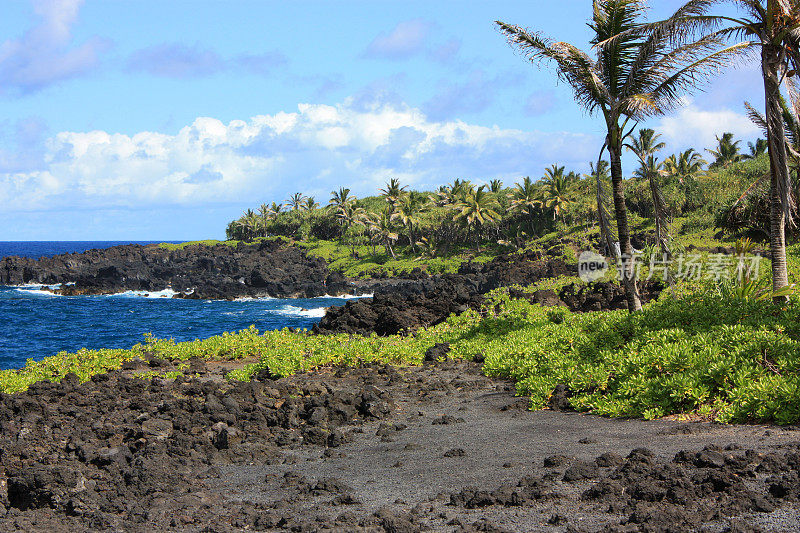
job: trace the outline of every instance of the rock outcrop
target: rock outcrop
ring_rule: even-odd
[[[178,297],[205,299],[231,299],[239,297],[314,297],[329,294],[350,294],[353,289],[342,275],[329,270],[324,260],[307,256],[303,250],[280,241],[271,241],[252,245],[193,245],[180,249],[170,250],[154,245],[127,245],[56,256],[37,260],[13,256],[0,259],[0,283],[10,285],[34,283],[47,285],[73,283],[56,290],[63,295],[108,294],[129,290],[144,291],[157,291],[169,288],[177,292]]]

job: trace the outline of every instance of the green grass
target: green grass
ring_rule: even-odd
[[[375,248],[365,245],[355,246],[355,257],[352,248],[334,241],[312,239],[308,241],[299,241],[294,243],[305,250],[309,256],[321,258],[327,262],[330,269],[352,278],[367,278],[384,276],[393,277],[419,268],[431,274],[456,273],[461,264],[467,261],[482,262],[491,261],[497,254],[496,250],[492,249],[478,253],[473,249],[459,249],[446,256],[422,257],[419,251],[414,252],[408,248],[396,251],[397,257],[393,259],[381,246]]]

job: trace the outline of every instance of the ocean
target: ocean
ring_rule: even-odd
[[[0,285],[0,369],[21,368],[28,359],[38,360],[63,350],[73,352],[83,348],[128,348],[142,341],[147,332],[159,338],[171,338],[182,341],[206,338],[227,331],[237,331],[253,325],[262,331],[287,327],[310,328],[323,316],[326,308],[333,305],[344,305],[346,298],[323,297],[307,299],[245,299],[234,301],[217,301],[172,299],[170,291],[147,293],[130,291],[115,295],[70,297],[53,295],[37,285],[12,287]],[[132,243],[111,241],[63,241],[59,242],[0,242],[0,258],[10,255],[17,255],[36,258]],[[149,244],[136,240],[135,244]]]

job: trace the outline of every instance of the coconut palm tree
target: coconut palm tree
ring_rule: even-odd
[[[307,197],[301,205],[301,209],[308,212],[312,212],[319,207],[319,204],[315,201],[314,197]]]
[[[596,205],[598,216],[598,224],[600,228],[600,248],[605,247],[605,251],[607,255],[616,254],[615,242],[612,236],[612,224],[610,215],[608,211],[607,204],[608,204],[605,183],[609,178],[609,164],[607,160],[599,159],[596,165],[590,161],[590,177],[595,179]]]
[[[740,161],[743,157],[739,152],[739,146],[740,140],[733,141],[733,133],[727,132],[720,137],[716,135],[717,145],[717,149],[705,149],[715,157],[715,161],[711,164],[710,168],[715,168],[724,167],[731,163]]]
[[[562,216],[564,211],[572,202],[571,197],[572,183],[571,179],[563,173],[564,167],[557,167],[553,164],[553,168],[545,170],[546,175],[543,181],[546,187],[543,192],[545,206],[553,211],[553,218],[554,220]]]
[[[511,210],[523,212],[528,216],[531,235],[535,234],[535,228],[536,210],[542,206],[542,202],[538,199],[539,193],[537,186],[529,177],[525,177],[522,183],[517,183],[509,196],[511,200]]]
[[[336,213],[341,210],[347,205],[356,201],[356,197],[350,194],[350,188],[341,187],[338,191],[332,191],[330,200],[328,206],[333,208]]]
[[[742,52],[758,50],[765,96],[765,118],[770,166],[770,245],[773,292],[777,303],[786,299],[780,294],[788,284],[788,272],[786,258],[785,227],[787,222],[792,223],[793,207],[791,200],[791,183],[788,165],[783,116],[780,102],[781,98],[780,83],[787,77],[791,77],[800,67],[800,3],[796,0],[730,0],[741,11],[739,16],[731,16],[710,14],[710,9],[719,1],[705,0],[692,0],[680,8],[685,11],[689,5],[693,13],[682,17],[674,35],[689,44],[693,35],[701,34],[700,40],[724,37],[748,39],[738,44]]]
[[[303,202],[305,198],[303,194],[299,192],[296,192],[287,199],[287,203],[293,211],[301,209]]]
[[[273,201],[270,206],[268,210],[268,218],[271,220],[275,220],[278,216],[283,210],[283,204],[280,204]]]
[[[395,178],[391,178],[386,184],[384,189],[379,189],[379,191],[390,205],[393,206],[398,202],[407,189],[407,186],[401,186],[399,180]]]
[[[654,30],[647,27],[643,20],[645,0],[594,0],[592,21],[588,24],[593,33],[591,44],[596,55],[595,59],[572,44],[552,40],[538,33],[498,21],[499,30],[506,35],[510,43],[534,63],[554,63],[560,78],[570,85],[578,102],[591,114],[600,113],[605,121],[607,132],[604,148],[609,152],[614,203],[619,239],[625,266],[622,270],[629,311],[642,309],[634,273],[630,233],[624,196],[621,157],[623,144],[630,132],[629,124],[664,113],[679,105],[682,93],[702,80],[704,74],[724,63],[737,47],[719,49],[720,38],[710,36],[687,44],[675,44],[673,30],[688,13],[680,12]]]
[[[658,183],[658,178],[661,173],[662,162],[660,164],[654,154],[664,148],[665,143],[659,141],[660,135],[655,133],[651,128],[639,129],[638,136],[633,137],[625,146],[637,156],[641,167],[633,174],[637,177],[648,181],[654,208],[654,219],[656,234],[656,241],[665,255],[670,255],[669,242],[669,227],[670,217],[666,203]]]
[[[699,153],[692,148],[686,150],[667,157],[663,164],[665,172],[669,175],[677,178],[680,183],[685,183],[683,181],[703,172],[703,166],[706,162]]]
[[[397,258],[392,245],[398,240],[399,236],[393,223],[390,210],[386,210],[376,215],[370,219],[368,226],[373,239],[384,246],[386,253],[391,255],[393,259]]]
[[[490,192],[486,190],[486,186],[482,185],[475,190],[468,192],[455,208],[458,210],[455,219],[464,223],[470,232],[473,228],[478,231],[487,224],[497,221],[500,217],[496,210],[497,206],[496,200]],[[477,240],[476,250],[480,252],[480,236]]]
[[[428,200],[427,195],[420,193],[412,192],[403,196],[395,207],[395,211],[391,216],[393,220],[397,220],[407,229],[409,241],[412,250],[416,250],[416,233],[419,223],[419,215],[426,207]]]
[[[767,143],[766,139],[759,138],[753,143],[748,141],[748,147],[751,153],[743,155],[743,159],[754,159],[767,152]]]

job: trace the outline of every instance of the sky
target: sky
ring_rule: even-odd
[[[0,240],[176,240],[223,238],[226,224],[248,209],[301,192],[326,205],[332,190],[345,186],[358,196],[372,195],[392,177],[415,189],[431,189],[459,178],[481,183],[500,178],[507,186],[526,176],[541,178],[544,168],[556,163],[583,173],[596,158],[605,133],[602,118],[586,115],[551,69],[535,67],[514,52],[494,26],[495,19],[520,25],[589,50],[591,5],[589,0],[404,1],[130,0],[6,0],[0,24]],[[757,65],[743,60],[701,90],[685,97],[683,108],[639,126],[655,128],[667,145],[662,157],[681,149],[714,147],[716,135],[730,130],[745,145],[760,133],[744,116],[744,100],[763,108],[763,90]],[[674,0],[652,1],[651,20],[666,16],[681,3]],[[625,157],[626,174],[633,171],[633,160]]]

